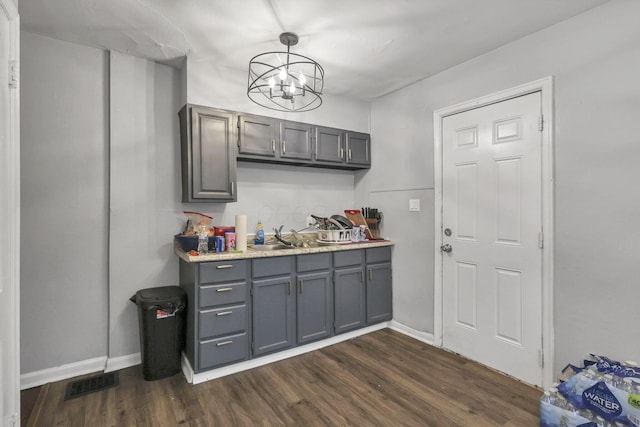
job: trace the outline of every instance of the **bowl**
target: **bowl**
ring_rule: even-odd
[[[197,251],[198,245],[198,235],[190,235],[178,234],[173,237],[179,244],[181,248],[184,252],[188,252],[191,250]],[[208,252],[215,252],[215,240],[213,236],[209,236],[208,245]]]

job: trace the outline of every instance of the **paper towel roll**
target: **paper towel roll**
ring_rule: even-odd
[[[247,250],[247,215],[236,215],[235,218],[236,245],[236,250],[243,251],[243,252]]]

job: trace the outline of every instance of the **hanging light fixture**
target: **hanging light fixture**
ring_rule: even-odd
[[[251,100],[261,106],[277,111],[294,112],[308,111],[318,108],[322,103],[322,95],[324,71],[320,64],[308,57],[290,52],[290,47],[298,44],[298,36],[290,32],[286,32],[279,35],[280,42],[288,47],[286,52],[268,52],[257,55],[251,59],[249,66],[248,86],[247,93]]]

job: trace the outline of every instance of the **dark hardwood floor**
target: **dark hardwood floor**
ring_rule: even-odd
[[[67,383],[78,378],[48,384],[41,387],[26,426],[314,426],[539,426],[539,401],[541,391],[458,356],[433,347],[389,329],[385,329],[316,351],[233,375],[195,385],[189,385],[181,374],[161,380],[148,382],[143,380],[140,365],[120,371],[120,386],[66,401],[64,396]]]

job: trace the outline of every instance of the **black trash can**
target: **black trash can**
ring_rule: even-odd
[[[166,286],[139,290],[130,300],[138,306],[138,313],[140,333],[141,354],[143,369],[143,376],[146,381],[161,379],[178,373],[181,368],[181,351],[184,346],[184,333],[186,302],[185,290],[178,286]]]

